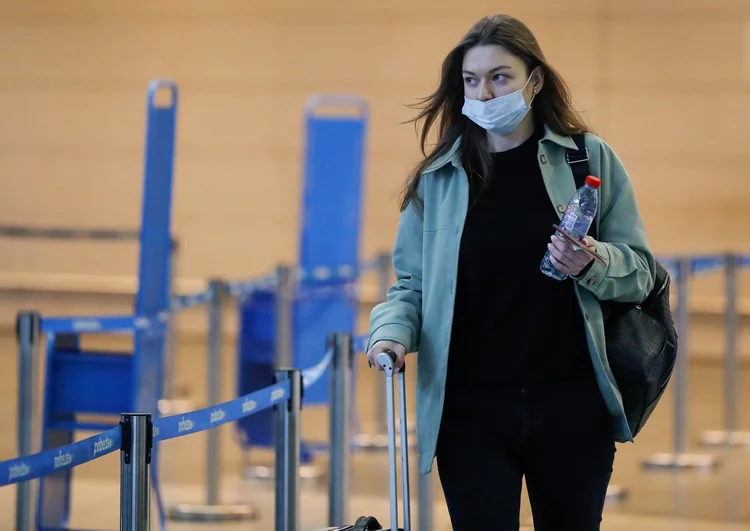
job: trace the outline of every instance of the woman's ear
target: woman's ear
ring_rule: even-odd
[[[540,67],[536,67],[533,72],[531,80],[534,94],[539,94],[543,86],[544,82],[544,70]]]

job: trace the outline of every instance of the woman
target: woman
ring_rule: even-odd
[[[616,383],[607,363],[600,300],[641,302],[652,288],[654,263],[629,177],[611,147],[590,132],[574,110],[564,81],[547,62],[532,32],[520,21],[501,14],[481,19],[446,57],[438,90],[423,102],[421,149],[433,125],[438,123],[438,143],[411,174],[406,187],[393,256],[396,281],[384,302],[372,310],[367,358],[374,364],[380,351],[393,350],[401,367],[406,353],[419,351],[417,382],[417,428],[420,473],[430,473],[435,456],[454,530],[518,530],[522,477],[526,480],[536,530],[598,530],[617,443],[632,440]],[[601,179],[597,242],[588,236],[584,243],[608,260],[607,267],[551,235],[576,187],[565,151],[577,148],[570,135],[584,132],[591,173]],[[569,277],[560,282],[540,273],[540,262],[549,248],[554,266]]]

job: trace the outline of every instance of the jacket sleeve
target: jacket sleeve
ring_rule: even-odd
[[[655,260],[648,244],[645,227],[638,208],[632,183],[621,161],[609,146],[600,141],[599,152],[602,181],[610,183],[609,201],[602,200],[599,218],[597,252],[607,260],[609,265],[605,266],[595,261],[583,276],[576,279],[579,285],[592,292],[601,300],[611,300],[621,302],[640,303],[647,297],[654,286]]]
[[[422,275],[423,219],[411,203],[400,215],[399,223],[393,253],[393,265],[396,281],[388,290],[387,300],[375,306],[371,313],[369,326],[370,334],[367,348],[368,352],[374,343],[381,340],[393,341],[404,345],[407,352],[417,352],[422,319]]]

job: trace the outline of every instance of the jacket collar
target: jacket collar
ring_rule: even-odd
[[[426,168],[423,173],[429,173],[437,170],[448,164],[451,164],[457,167],[460,165],[461,157],[460,147],[462,138],[459,137],[450,149]],[[577,149],[577,146],[571,137],[557,134],[545,125],[545,133],[541,141],[544,142],[549,141],[568,149]]]

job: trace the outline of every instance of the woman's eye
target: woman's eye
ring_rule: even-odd
[[[472,85],[476,84],[477,80],[475,78],[466,77],[464,80],[466,84]]]

